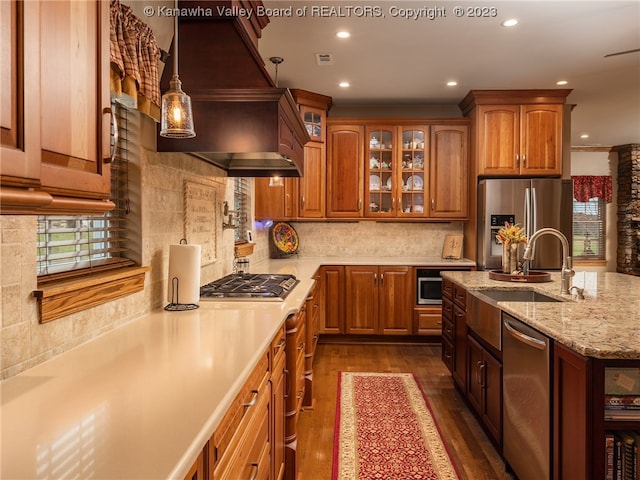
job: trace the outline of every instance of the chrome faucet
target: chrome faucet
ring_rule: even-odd
[[[523,255],[523,260],[528,261],[532,260],[534,256],[535,243],[539,237],[548,234],[555,236],[561,241],[563,260],[561,272],[561,294],[569,294],[571,279],[575,273],[572,267],[572,258],[569,253],[570,252],[570,248],[568,240],[562,232],[553,228],[542,228],[534,233],[530,239]]]

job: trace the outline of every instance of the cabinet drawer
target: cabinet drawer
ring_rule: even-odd
[[[442,284],[442,291],[443,295],[447,295],[448,297],[453,299],[453,282],[447,279],[443,279]]]
[[[466,306],[466,290],[462,287],[456,284],[453,284],[453,298],[454,302],[461,306],[464,309]]]
[[[273,340],[271,346],[270,369],[273,373],[273,366],[276,365],[285,354],[286,340],[286,335],[285,330],[283,326],[276,335]]]
[[[443,296],[442,301],[442,316],[445,318],[449,318],[447,319],[452,320],[453,316],[453,305],[452,301],[448,298]]]
[[[218,464],[232,448],[233,444],[238,442],[238,437],[246,427],[257,410],[256,406],[264,397],[268,397],[268,382],[269,378],[268,355],[265,353],[247,380],[229,408],[209,442],[209,473],[218,468]]]
[[[420,307],[414,309],[414,320],[417,327],[415,331],[416,331],[418,335],[441,335],[442,331],[442,311],[440,307]]]
[[[260,392],[255,404],[247,408],[252,410],[245,415],[247,422],[239,428],[232,440],[231,446],[226,455],[220,462],[213,475],[213,480],[231,480],[255,478],[268,478],[270,470],[269,455],[269,389],[265,388]]]
[[[446,318],[443,318],[442,327],[442,337],[452,342],[454,341],[454,325],[452,321]]]

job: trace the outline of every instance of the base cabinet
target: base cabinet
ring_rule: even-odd
[[[346,334],[381,335],[409,335],[413,333],[412,323],[412,272],[410,267],[346,266],[345,270],[346,280],[346,296],[349,300],[346,313]]]
[[[468,356],[467,397],[468,402],[475,410],[485,428],[497,445],[502,445],[502,363],[496,358],[471,336],[469,336],[467,352]]]
[[[320,281],[319,300],[319,334],[343,334],[345,331],[345,266],[322,266],[320,270],[319,283]]]
[[[446,279],[443,279],[442,288],[442,315],[443,319],[442,332],[443,341],[448,341],[447,345],[443,344],[443,361],[449,368],[457,388],[465,395],[467,390],[467,342],[468,330],[466,320],[466,290],[460,286]]]
[[[599,359],[582,356],[556,342],[554,350],[554,413],[553,417],[554,437],[554,480],[599,480],[611,478],[634,478],[623,473],[618,477],[618,462],[615,458],[615,444],[624,432],[640,432],[640,413],[633,415],[633,411],[626,411],[631,415],[615,420],[606,417],[605,399],[614,385],[625,380],[633,382],[632,378],[638,375],[640,368],[640,360]],[[613,444],[607,448],[608,441]],[[619,409],[612,413],[619,413]]]
[[[286,359],[287,381],[285,407],[285,480],[296,480],[298,475],[297,434],[297,423],[304,396],[305,382],[305,371],[306,315],[306,307],[294,315],[290,315],[285,324],[286,332]]]

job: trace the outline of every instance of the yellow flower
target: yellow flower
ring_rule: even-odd
[[[520,227],[517,223],[512,225],[508,222],[505,222],[505,225],[498,232],[496,236],[497,242],[508,245],[516,243],[527,243],[527,238],[523,228]]]

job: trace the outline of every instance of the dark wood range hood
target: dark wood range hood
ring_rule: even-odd
[[[294,177],[303,175],[303,147],[310,139],[289,89],[277,87],[266,70],[257,48],[257,41],[269,18],[256,16],[256,2],[234,2],[180,2],[179,8],[206,8],[213,16],[195,17],[181,17],[179,24],[179,74],[183,89],[191,98],[196,136],[189,139],[171,139],[157,136],[157,152],[181,152],[188,153],[223,168],[229,176],[260,177],[276,175]],[[220,15],[219,7],[224,6],[239,8],[252,8],[253,17],[226,15]],[[163,92],[167,90],[172,72],[171,59],[163,71],[161,86]]]

